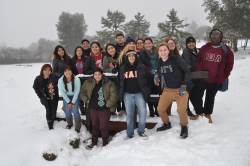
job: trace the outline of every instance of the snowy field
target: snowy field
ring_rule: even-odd
[[[32,88],[33,80],[38,73],[42,64],[18,65],[6,65],[0,66],[0,90],[2,94],[0,98],[1,103],[0,134],[0,166],[104,166],[118,166],[182,166],[250,166],[250,110],[249,106],[250,98],[250,56],[247,52],[242,52],[247,55],[235,55],[236,59],[234,69],[230,77],[230,82],[229,91],[225,93],[218,93],[213,116],[214,124],[208,124],[207,119],[200,119],[196,121],[190,121],[189,128],[190,133],[188,138],[184,140],[179,138],[180,128],[177,112],[173,110],[173,116],[170,117],[173,128],[167,131],[156,133],[156,129],[147,130],[145,134],[149,135],[149,139],[145,140],[137,136],[129,140],[125,139],[127,133],[121,132],[116,135],[107,147],[103,148],[99,146],[91,151],[84,150],[85,144],[81,143],[80,148],[75,151],[69,144],[69,140],[77,136],[73,129],[69,130],[65,129],[66,122],[55,122],[55,130],[49,131],[45,120],[45,111],[34,92]],[[55,152],[58,156],[56,160],[50,162],[43,159],[41,154],[45,151]],[[89,135],[83,127],[82,132],[80,136],[81,140],[86,139]],[[162,125],[158,122],[157,126]],[[160,121],[156,117],[156,121]]]

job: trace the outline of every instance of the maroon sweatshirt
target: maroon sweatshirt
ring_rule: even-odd
[[[202,46],[198,55],[196,67],[196,71],[208,71],[208,78],[204,80],[209,83],[219,83],[219,84],[223,83],[225,79],[229,77],[231,70],[232,72],[234,61],[234,57],[233,53],[229,47],[227,45],[227,55],[225,56],[223,48],[221,46],[217,46],[210,44],[212,43],[208,43],[203,46]]]

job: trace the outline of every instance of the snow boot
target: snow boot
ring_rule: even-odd
[[[94,147],[95,146],[97,145],[92,143],[88,145],[85,147],[85,149],[90,150],[92,150]]]
[[[212,119],[210,114],[206,114],[205,116],[208,120],[209,123],[213,123]]]
[[[49,130],[55,129],[53,127],[54,121],[52,120],[48,120],[47,122]]]
[[[161,127],[157,128],[157,132],[167,130],[171,128],[171,123],[170,122],[167,124],[164,123]]]
[[[66,117],[67,124],[66,128],[69,129],[71,129],[72,125],[73,127],[72,117]]]
[[[181,126],[181,130],[180,137],[184,139],[188,137],[188,127],[186,126]]]

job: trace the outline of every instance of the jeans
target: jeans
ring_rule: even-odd
[[[79,107],[79,98],[78,98],[73,108],[71,109],[69,109],[65,100],[63,100],[63,104],[64,110],[66,117],[67,118],[72,118],[72,112],[74,116],[74,118],[80,118]],[[71,99],[69,100],[72,100],[73,96],[67,96]]]
[[[145,130],[146,116],[147,112],[146,107],[146,103],[143,97],[142,93],[134,93],[136,94],[129,93],[125,93],[124,95],[124,99],[126,110],[127,116],[126,121],[127,119],[127,136],[130,138],[132,138],[134,134],[134,121],[135,111],[135,107],[136,105],[139,115],[139,119],[138,132],[139,134],[143,134]]]

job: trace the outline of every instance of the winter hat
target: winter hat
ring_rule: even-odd
[[[186,38],[186,45],[191,42],[196,43],[196,41],[194,37],[190,36],[191,37]]]
[[[132,50],[128,50],[126,53],[125,59],[125,63],[128,64],[130,64],[128,59],[128,55],[134,55],[135,57],[135,64],[137,64],[138,59],[138,55],[136,51]]]
[[[134,39],[130,37],[127,37],[126,40],[125,45],[126,45],[131,42],[136,43]]]
[[[215,28],[211,30],[209,34],[209,38],[211,39],[211,37],[212,33],[216,31],[220,33],[221,40],[222,42],[223,37],[223,33],[220,29],[216,28]]]

